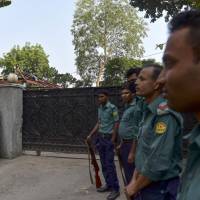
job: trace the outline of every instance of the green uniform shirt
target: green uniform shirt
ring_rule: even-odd
[[[139,124],[142,120],[142,118],[144,110],[145,104],[146,104],[143,97],[137,96],[135,97],[136,101],[137,107],[140,111],[140,116],[138,115]]]
[[[99,132],[106,134],[110,134],[112,132],[115,122],[119,121],[119,118],[118,111],[117,107],[109,102],[107,102],[106,105],[102,106],[101,104],[100,107],[98,109],[98,114],[99,128]]]
[[[181,115],[169,109],[167,106],[166,100],[158,96],[151,104],[147,105],[146,106],[143,117],[142,126],[140,129],[138,144],[136,154],[136,158],[135,162],[136,164],[136,168],[140,173],[148,178],[153,181],[166,180],[178,176],[181,170],[181,163],[182,155],[181,151],[182,141],[182,127],[183,121]]]
[[[136,103],[136,102],[135,98],[131,103],[126,105],[125,108],[125,110],[120,121],[119,130],[118,129],[119,134],[122,139],[137,139],[138,135],[138,128],[141,117],[142,114],[140,109],[139,108]]]
[[[184,171],[178,195],[177,200],[199,200],[200,198],[200,124],[199,124],[191,131],[190,136],[189,154],[185,171]]]

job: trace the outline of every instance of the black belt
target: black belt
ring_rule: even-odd
[[[100,136],[105,139],[111,139],[112,138],[112,134],[107,134],[99,133]]]
[[[132,143],[133,141],[133,139],[122,139],[123,143]]]
[[[178,176],[174,177],[169,179],[157,181],[151,183],[148,187],[153,187],[151,186],[155,187],[153,186],[163,183],[167,183],[165,182],[169,183],[168,182],[176,180],[179,181],[180,177]]]

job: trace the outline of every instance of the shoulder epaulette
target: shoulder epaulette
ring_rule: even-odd
[[[167,102],[163,102],[159,104],[157,110],[157,114],[160,115],[166,114],[169,113],[169,108]]]
[[[167,102],[164,102],[160,103],[157,109],[157,113],[158,115],[162,115],[169,114],[169,113],[174,116],[178,123],[182,126],[183,126],[183,119],[180,113],[178,113],[174,111],[169,108]]]

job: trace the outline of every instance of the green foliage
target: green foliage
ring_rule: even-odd
[[[198,0],[166,0],[131,0],[130,3],[132,6],[139,9],[139,11],[145,11],[145,17],[147,18],[151,18],[152,23],[153,22],[164,15],[165,16],[165,20],[168,21],[170,17],[172,17],[182,10],[180,9],[186,8],[184,9],[196,8],[200,8],[200,1]]]
[[[122,85],[125,79],[125,74],[126,72],[129,68],[141,66],[141,61],[132,59],[129,59],[125,57],[121,58],[115,58],[111,60],[109,60],[105,67],[104,77],[104,81],[101,84],[104,86],[117,86]]]
[[[137,16],[136,10],[131,7],[128,0],[78,0],[74,17],[72,29],[72,33],[74,37],[73,42],[75,48],[77,71],[83,81],[85,86],[90,85],[95,82],[100,75],[100,67],[102,63],[104,67],[110,59],[117,57],[138,58],[143,55],[144,50],[142,46],[142,38],[146,36],[146,25],[142,19]]]
[[[156,44],[156,48],[154,49],[158,49],[163,50],[164,49],[164,45],[167,43],[159,43],[161,44]]]
[[[81,86],[81,85],[80,81],[76,80],[72,75],[68,73],[64,74],[59,74],[57,70],[53,67],[50,67],[49,64],[48,56],[44,51],[44,50],[41,45],[38,44],[34,45],[29,44],[31,43],[26,43],[25,46],[21,47],[17,45],[12,48],[9,52],[3,55],[3,58],[0,58],[0,68],[2,68],[3,69],[2,74],[7,76],[10,72],[14,72],[16,67],[18,67],[22,72],[26,72],[26,73],[35,75],[38,79],[43,80],[47,80],[56,84],[60,84],[64,87],[73,86]]]
[[[71,86],[75,87],[77,82],[77,79],[72,76],[72,75],[68,73],[62,74],[57,74],[59,73],[55,74],[55,76],[53,80],[53,83],[60,84],[62,87],[67,88],[70,86]]]
[[[2,74],[9,74],[10,72],[14,72],[16,67],[19,67],[21,71],[23,71],[28,73],[33,74],[39,78],[40,79],[44,79],[51,80],[57,72],[58,71],[54,68],[49,66],[48,55],[45,54],[44,50],[41,45],[38,44],[34,45],[29,44],[31,43],[26,43],[24,47],[21,48],[19,45],[15,46],[7,53],[3,55],[3,58],[0,58],[0,67],[3,69]]]
[[[141,61],[141,65],[144,66],[154,64],[160,64],[160,65],[162,64],[155,61],[157,60],[153,59],[144,59]]]
[[[187,0],[189,6],[192,8],[200,9],[200,1],[198,0]]]
[[[85,87],[84,82],[80,80],[77,79],[70,74],[68,73],[64,73],[66,74],[56,74],[54,80],[53,78],[53,83],[54,83],[58,84],[65,88],[72,87],[76,87],[74,88],[81,87]]]
[[[123,84],[125,80],[125,75],[127,70],[131,68],[137,67],[141,67],[146,65],[155,64],[155,63],[160,64],[155,61],[155,59],[147,59],[139,60],[131,59],[124,57],[117,57],[119,58],[114,58],[108,61],[108,62],[105,67],[104,77],[104,81],[101,82],[101,85],[104,86],[119,86]]]

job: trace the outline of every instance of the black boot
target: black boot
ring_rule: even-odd
[[[114,191],[114,190],[107,196],[107,200],[115,200],[120,194],[120,192],[118,191]]]
[[[97,192],[106,192],[111,191],[110,187],[107,186],[107,185],[103,185],[105,186],[101,186],[100,188],[97,188]]]

